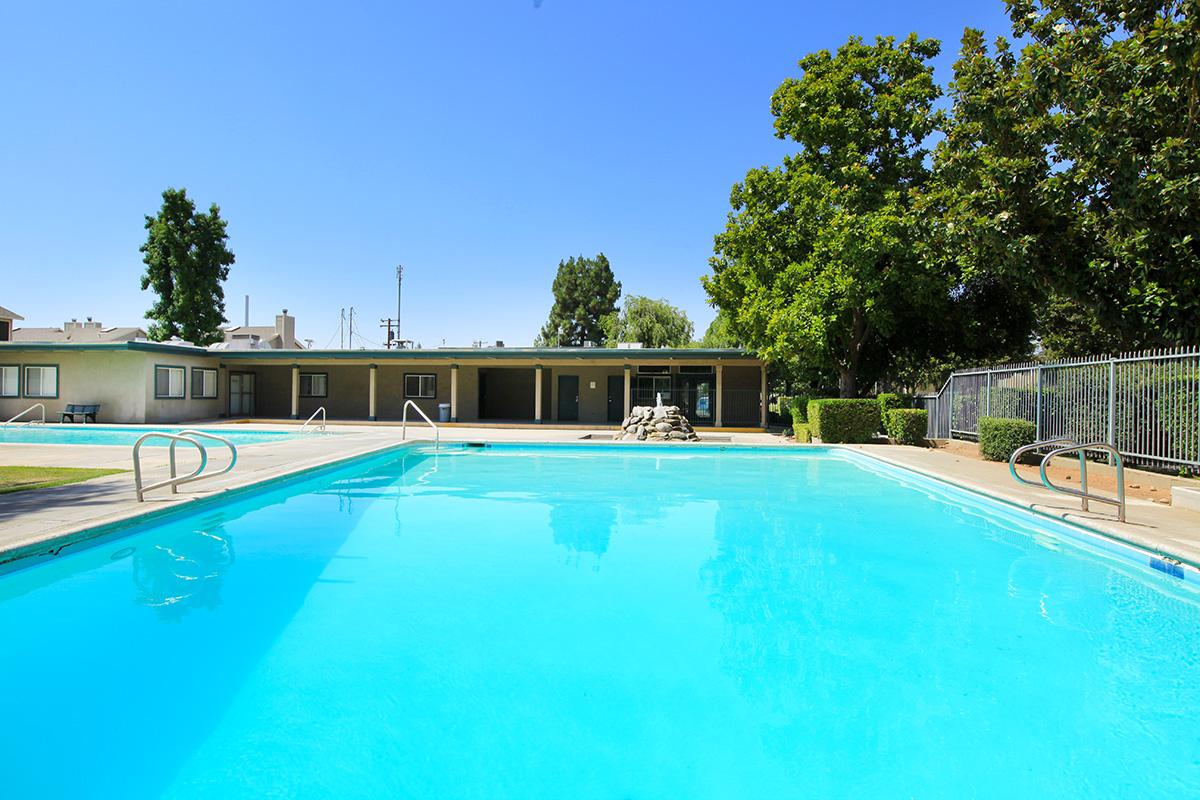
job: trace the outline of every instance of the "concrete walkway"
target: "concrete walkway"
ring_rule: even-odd
[[[398,425],[329,425],[331,436],[313,435],[287,441],[240,446],[238,467],[228,475],[182,486],[176,496],[163,489],[148,494],[146,503],[136,503],[131,472],[59,487],[0,495],[0,565],[21,557],[50,553],[86,537],[89,530],[264,481],[402,444]],[[1078,500],[1037,488],[1014,483],[1005,464],[983,462],[943,450],[883,445],[856,447],[874,458],[1087,526],[1124,541],[1200,564],[1200,513],[1130,498],[1127,525],[1117,524],[1112,506],[1094,504],[1092,513],[1081,512]],[[34,445],[1,444],[0,465],[131,468],[129,446]],[[535,443],[580,441],[586,435],[611,433],[611,429],[492,428],[455,426],[440,429],[443,442],[476,441]],[[719,435],[733,445],[788,445],[775,434],[724,432]],[[166,477],[166,448],[145,449],[146,483]],[[195,456],[181,448],[179,467],[181,473],[195,467]],[[294,424],[255,425],[236,429],[295,430]],[[430,430],[410,425],[409,438],[429,438]],[[210,462],[219,467],[226,463],[219,447],[210,451]],[[1130,469],[1128,482],[1147,475]]]

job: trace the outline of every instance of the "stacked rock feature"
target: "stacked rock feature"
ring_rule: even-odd
[[[637,406],[632,409],[629,417],[623,421],[623,430],[615,438],[619,440],[660,441],[699,441],[690,423],[677,406]]]

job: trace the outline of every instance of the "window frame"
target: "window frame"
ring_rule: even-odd
[[[219,399],[219,371],[217,368],[192,366],[190,369],[190,396],[194,399]],[[212,373],[213,377],[213,392],[211,395],[207,394],[197,394],[195,381],[197,373]]]
[[[403,376],[403,381],[404,399],[411,399],[418,400],[422,399],[431,400],[437,398],[437,373],[410,373],[406,372]],[[424,394],[420,393],[422,380],[428,378],[432,384],[431,394]],[[418,393],[414,394],[409,394],[409,388],[408,381],[410,377],[419,379],[417,387]]]
[[[298,379],[298,394],[300,398],[328,398],[328,372],[300,372]],[[320,377],[324,379],[324,391],[318,394],[312,391],[312,377]],[[304,378],[309,377],[309,390],[307,394],[304,390]]]
[[[671,365],[638,365],[637,372],[638,375],[671,375]]]
[[[16,385],[14,394],[0,394],[0,398],[20,398],[23,384],[22,380],[23,372],[23,366],[20,364],[0,364],[0,370],[12,368],[16,370]]]
[[[153,379],[154,399],[163,400],[183,400],[187,398],[187,369],[184,365],[164,364],[154,364]],[[181,374],[180,387],[180,395],[160,394],[157,379],[157,374],[160,369],[171,370],[179,370]],[[170,390],[170,379],[168,376],[167,387],[168,393]]]
[[[61,392],[61,371],[58,363],[52,364],[22,364],[19,380],[21,395],[22,398],[43,399],[59,399]],[[31,368],[38,368],[42,369],[51,368],[55,370],[55,393],[51,395],[47,394],[32,395],[28,394],[28,375],[27,370]]]

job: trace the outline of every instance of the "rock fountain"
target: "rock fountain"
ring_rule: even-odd
[[[630,414],[622,423],[622,430],[615,438],[616,440],[659,441],[698,441],[698,437],[688,420],[677,406],[664,406],[660,392],[656,397],[656,406],[636,406],[632,408]]]

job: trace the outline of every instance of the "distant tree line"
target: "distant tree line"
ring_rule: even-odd
[[[878,382],[917,385],[958,364],[1045,355],[1066,355],[1194,342],[1200,339],[1200,24],[1197,0],[1146,3],[1121,0],[1007,0],[1017,50],[1005,37],[988,46],[980,30],[965,31],[945,109],[930,63],[942,46],[933,39],[879,37],[872,44],[853,37],[835,53],[821,50],[800,59],[801,77],[785,79],[770,100],[776,135],[800,145],[779,167],[753,169],[731,190],[731,210],[703,283],[731,337],[754,348],[792,378],[836,387],[844,397],[862,393]]]
[[[617,281],[607,257],[601,252],[594,257],[572,257],[560,262],[552,287],[554,301],[547,321],[536,340],[536,345],[544,347],[580,347],[590,345],[613,347],[620,343],[638,343],[647,348],[700,346],[711,347],[731,347],[736,345],[720,315],[701,342],[693,342],[694,325],[685,312],[664,300],[629,294],[620,308],[621,283]]]

